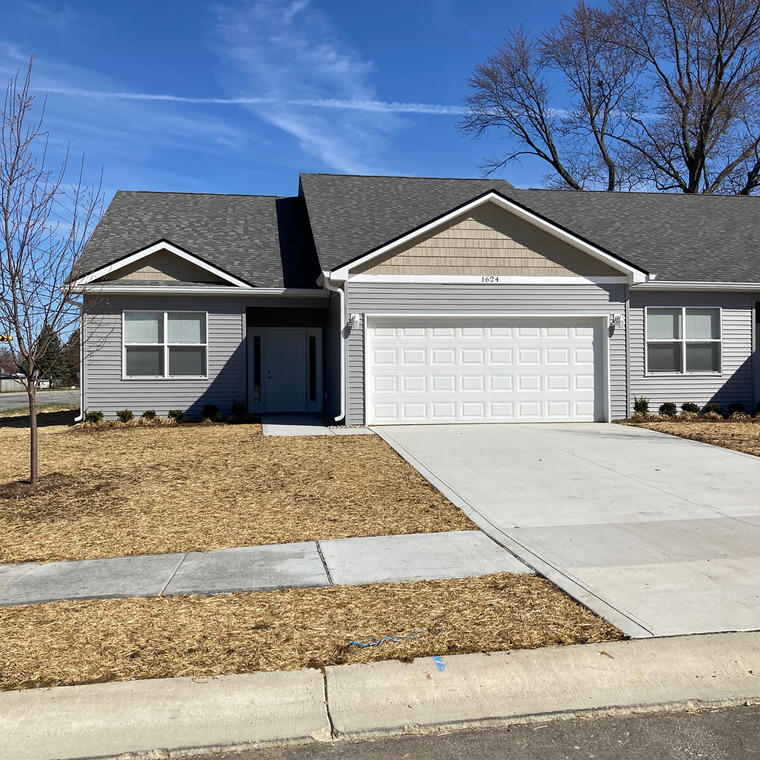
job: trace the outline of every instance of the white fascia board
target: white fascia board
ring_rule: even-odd
[[[760,283],[733,283],[711,282],[671,281],[650,281],[633,285],[631,290],[640,291],[724,291],[760,292]]]
[[[644,282],[649,278],[645,272],[622,261],[548,221],[508,200],[497,193],[491,192],[444,215],[384,246],[358,259],[331,272],[331,280],[344,281],[350,277],[353,270],[389,253],[398,248],[407,245],[437,229],[446,225],[455,218],[468,213],[486,203],[492,202],[526,221],[625,274],[630,282]]]
[[[192,254],[187,252],[168,242],[161,241],[138,251],[106,266],[100,268],[80,278],[73,283],[74,287],[86,285],[102,278],[155,253],[166,251],[183,259],[225,281],[236,287],[247,288],[251,287],[249,284],[233,276]]]
[[[88,285],[74,286],[72,292],[79,293],[105,295],[111,294],[126,295],[194,295],[270,297],[310,298],[323,299],[330,297],[326,290],[319,289],[277,288],[260,288],[248,286],[242,287],[216,286],[163,286],[157,285],[135,286],[123,286],[96,283]]]
[[[625,284],[629,279],[625,276],[607,276],[593,277],[571,276],[515,276],[493,275],[387,275],[357,274],[349,278],[351,283],[407,283],[420,284],[427,283],[450,284],[484,284],[493,285],[516,284],[558,285],[578,285]]]

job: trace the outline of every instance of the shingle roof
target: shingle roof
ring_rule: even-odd
[[[301,191],[306,200],[311,227],[322,268],[329,271],[410,231],[492,189],[505,193],[515,188],[505,180],[454,179],[314,174],[301,174]]]
[[[663,280],[730,282],[760,282],[760,197],[588,192],[518,189],[499,179],[455,179],[303,174],[299,198],[260,196],[138,192],[118,191],[85,249],[77,274],[87,273],[165,238],[250,284],[261,287],[314,287],[321,268],[330,271],[492,190]]]
[[[92,271],[161,240],[167,240],[239,278],[257,287],[315,287],[320,270],[309,229],[303,199],[261,196],[118,191],[85,248],[76,272],[76,276]]]
[[[760,282],[760,257],[757,250],[760,237],[760,197],[713,196],[647,193],[616,193],[518,189],[499,179],[459,180],[428,178],[400,178],[302,174],[301,185],[322,268],[330,270],[370,251],[492,189],[617,256],[665,280],[736,282]]]

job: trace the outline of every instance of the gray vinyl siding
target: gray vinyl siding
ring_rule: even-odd
[[[340,295],[332,291],[330,295],[328,316],[324,336],[325,386],[326,398],[325,409],[330,417],[336,417],[340,411],[341,371],[341,343],[343,339],[341,332],[343,325],[343,317],[340,306]]]
[[[702,405],[709,403],[720,403],[726,406],[733,402],[743,403],[749,411],[753,404],[753,373],[752,360],[753,338],[753,307],[760,294],[744,293],[637,292],[633,289],[630,296],[630,364],[632,396],[642,396],[650,399],[650,410],[655,411],[663,402],[674,402],[680,406],[684,402],[692,402]],[[677,307],[681,306],[722,307],[722,375],[645,375],[645,310],[647,306]]]
[[[516,315],[600,315],[621,314],[623,325],[610,330],[609,348],[611,415],[615,419],[627,416],[626,398],[627,394],[625,317],[627,290],[626,284],[592,285],[466,284],[358,283],[347,281],[346,286],[349,313],[370,314],[439,314],[443,316],[452,314],[475,315],[481,314]],[[362,317],[362,327],[351,331],[348,342],[347,424],[363,424],[365,419],[364,340],[366,321]]]
[[[250,299],[226,297],[172,296],[110,296],[107,302],[92,303],[90,312],[83,317],[84,348],[83,367],[84,409],[93,411],[99,410],[111,419],[119,409],[131,409],[136,417],[146,409],[154,409],[162,417],[171,409],[182,409],[192,415],[199,414],[204,404],[217,405],[223,413],[229,413],[232,401],[246,401],[246,354],[244,338],[245,306],[251,304]],[[208,313],[208,379],[164,379],[122,380],[122,311],[135,309],[204,311]]]

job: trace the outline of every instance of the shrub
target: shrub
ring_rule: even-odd
[[[152,409],[148,410],[145,410],[142,414],[142,419],[149,420],[154,420],[156,417],[156,411]]]
[[[681,406],[681,410],[685,412],[700,413],[700,408],[698,404],[691,402],[684,402]]]
[[[700,415],[701,420],[719,421],[723,421],[723,416],[721,413],[714,411],[708,411]]]
[[[666,402],[661,404],[658,411],[660,415],[667,416],[675,416],[677,413],[677,407],[675,403],[671,402]]]
[[[237,401],[232,403],[231,408],[231,416],[238,418],[242,418],[246,416],[247,410],[245,404]]]
[[[90,423],[96,424],[102,421],[104,416],[102,411],[86,411],[84,417],[84,421]]]
[[[642,397],[634,397],[634,411],[640,414],[646,415],[649,410],[649,399]]]
[[[173,420],[178,422],[184,418],[185,414],[184,410],[178,409],[168,410],[168,417]]]
[[[703,414],[713,413],[718,414],[722,416],[723,408],[721,404],[717,403],[709,403],[703,408],[702,413]]]
[[[745,412],[741,411],[733,411],[729,416],[729,420],[734,421],[747,421],[751,419],[750,415]]]
[[[685,421],[695,421],[699,418],[699,414],[695,412],[689,411],[682,411],[678,416],[680,420]]]
[[[116,415],[119,421],[123,423],[127,423],[133,420],[134,415],[132,411],[128,409],[122,409],[124,410],[117,411]]]
[[[735,413],[745,413],[746,409],[744,404],[737,402],[728,405],[727,413],[729,417]]]
[[[219,414],[219,410],[218,406],[211,404],[207,404],[203,406],[201,413],[201,417],[204,419],[208,419],[213,418]]]

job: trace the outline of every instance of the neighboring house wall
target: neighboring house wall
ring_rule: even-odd
[[[128,281],[174,281],[208,283],[221,283],[228,284],[224,280],[170,252],[158,252],[119,269],[103,279],[107,281],[117,280]]]
[[[498,315],[545,316],[621,314],[624,324],[609,331],[611,417],[618,418],[627,416],[626,398],[627,393],[625,319],[627,285],[556,284],[538,285],[494,284],[490,285],[471,284],[356,283],[349,280],[346,284],[348,312],[363,314]],[[364,346],[365,321],[363,317],[361,327],[351,331],[348,341],[347,425],[363,424],[365,419]]]
[[[199,414],[204,404],[215,404],[224,413],[228,413],[232,402],[246,400],[246,353],[244,340],[245,306],[251,304],[251,299],[204,296],[109,296],[107,301],[85,299],[85,309],[92,308],[83,319],[84,375],[83,380],[84,410],[102,410],[107,417],[114,417],[117,410],[130,409],[138,416],[146,409],[154,409],[162,417],[171,409],[181,409],[191,414]],[[124,310],[172,310],[203,311],[208,313],[208,379],[122,379],[122,314]]]
[[[366,274],[425,275],[572,276],[621,276],[619,272],[548,233],[493,204],[487,204],[474,211],[472,215],[421,241],[364,270]]]
[[[727,405],[734,402],[743,403],[751,412],[753,403],[753,306],[760,298],[760,294],[743,293],[640,292],[633,289],[630,295],[630,355],[631,395],[647,397],[650,401],[650,411],[656,411],[663,402],[675,402],[679,407],[684,402],[692,402],[702,405],[711,402]],[[722,307],[722,375],[679,375],[645,374],[645,310],[646,306],[675,307]]]

